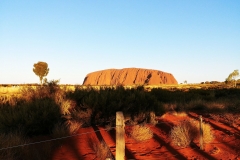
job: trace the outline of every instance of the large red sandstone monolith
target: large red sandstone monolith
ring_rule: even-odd
[[[123,69],[108,69],[94,72],[87,74],[87,75],[84,80],[83,85],[120,85],[118,84],[125,85],[149,85],[170,84],[178,84],[178,83],[172,74],[164,72],[157,70],[148,69],[134,68],[125,68]]]

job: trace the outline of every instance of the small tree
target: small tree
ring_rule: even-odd
[[[236,87],[236,79],[239,75],[239,71],[238,70],[234,70],[233,72],[229,74],[228,78],[226,78],[226,82],[234,81],[234,87]]]
[[[42,85],[43,77],[46,77],[48,75],[49,71],[48,64],[45,62],[39,62],[37,63],[36,63],[32,66],[34,66],[33,71],[38,77],[39,75],[41,85]]]

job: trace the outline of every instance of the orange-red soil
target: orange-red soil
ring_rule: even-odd
[[[217,121],[206,115],[203,115],[203,120],[211,125],[214,133],[215,139],[210,143],[204,145],[205,150],[200,150],[198,142],[195,142],[190,146],[186,148],[180,148],[174,145],[171,141],[169,134],[170,131],[173,126],[178,124],[181,120],[190,119],[188,118],[198,119],[198,115],[194,113],[190,113],[186,116],[178,116],[171,114],[167,114],[159,118],[157,126],[149,125],[154,134],[153,138],[147,141],[141,142],[137,142],[128,135],[129,131],[132,126],[125,126],[125,130],[126,132],[125,137],[126,145],[125,152],[126,156],[125,159],[157,160],[228,160],[240,160],[240,126],[232,127],[221,122]],[[115,156],[116,151],[115,134],[115,130],[106,131],[104,127],[93,126],[95,127],[81,128],[78,132],[79,136],[71,137],[73,138],[66,139],[62,146],[56,149],[56,150],[53,154],[53,160],[91,160],[95,159],[97,160],[96,155],[91,144],[104,140],[110,149],[113,156]]]

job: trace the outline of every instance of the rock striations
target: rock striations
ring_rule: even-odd
[[[108,69],[94,72],[90,73],[86,76],[84,80],[83,85],[134,85],[150,85],[169,84],[178,84],[178,83],[172,74],[164,72],[157,70],[146,69],[134,68],[125,68],[123,69]]]

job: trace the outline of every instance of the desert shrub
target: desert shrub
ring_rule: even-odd
[[[22,88],[20,94],[21,92],[21,97],[24,101],[25,102],[31,102],[38,99],[49,98],[51,97],[50,91],[49,88],[48,88],[45,86],[38,86],[34,87],[26,87]]]
[[[91,124],[92,110],[89,108],[77,108],[79,109],[72,110],[71,113],[71,118],[76,121],[80,123],[84,126],[90,126]]]
[[[65,137],[71,135],[75,134],[79,129],[80,127],[81,129],[82,125],[80,122],[74,121],[67,121],[64,123],[59,123],[55,124],[55,125],[52,130],[52,136],[55,138]]]
[[[67,100],[66,95],[66,94],[68,91],[64,88],[62,89],[57,90],[54,94],[54,99],[56,104],[61,105],[61,104],[66,98]]]
[[[197,128],[189,121],[183,121],[178,125],[173,127],[173,128],[170,133],[170,136],[172,140],[173,144],[175,144],[177,146],[184,148],[190,145],[190,144],[196,136],[197,134]]]
[[[170,110],[168,108],[164,108],[164,104],[174,104],[177,106],[173,109],[177,112],[192,111],[207,112],[212,111],[210,112],[220,111],[216,105],[213,107],[208,104],[219,101],[225,96],[225,98],[231,97],[231,101],[235,101],[237,96],[240,92],[236,90],[208,89],[210,90],[198,89],[190,89],[187,92],[179,90],[170,90],[154,88],[150,92],[146,92],[143,87],[134,88],[130,89],[126,89],[120,85],[115,88],[111,87],[100,87],[98,90],[90,87],[83,89],[83,87],[78,87],[73,90],[66,91],[64,99],[66,101],[70,100],[74,102],[74,112],[71,112],[71,116],[75,119],[81,119],[80,112],[84,113],[87,109],[91,110],[91,116],[90,120],[87,118],[88,123],[86,123],[87,125],[94,124],[99,124],[110,120],[109,117],[115,116],[117,111],[122,111],[126,114],[131,115],[131,120],[140,119],[137,121],[145,121],[148,115],[142,117],[142,113],[155,112],[156,115],[160,115],[164,114],[166,110]],[[237,105],[233,104],[229,105],[228,110],[238,110]],[[70,116],[68,107],[64,107],[66,110],[66,114]],[[62,105],[65,106],[70,106],[68,105]]]
[[[34,101],[34,100],[46,98],[54,98],[56,92],[60,90],[60,88],[58,84],[59,82],[59,80],[53,80],[48,82],[47,82],[42,86],[34,86],[36,87],[29,86],[21,88],[20,92],[21,94],[21,98],[26,102]]]
[[[207,111],[206,101],[205,103],[205,101],[200,99],[195,99],[197,100],[193,100],[188,103],[186,108],[188,109],[186,110],[195,111],[199,111],[204,112],[202,111]]]
[[[4,134],[0,134],[0,140],[1,138],[0,145],[0,149],[1,147],[0,154],[0,159],[12,160],[17,159],[23,159],[24,154],[23,154],[27,147],[25,146],[19,146],[20,145],[26,144],[28,141],[23,135],[23,134],[19,132],[15,132],[15,133]],[[20,147],[15,147],[13,146],[18,146]]]
[[[240,100],[239,99],[229,102],[228,103],[226,106],[226,110],[231,113],[240,113]]]
[[[45,85],[48,90],[49,90],[50,94],[54,93],[60,89],[60,86],[58,85],[60,81],[61,80],[49,80],[51,81],[47,81],[44,83],[44,87]]]
[[[21,128],[24,133],[30,136],[44,134],[48,134],[56,123],[60,121],[61,117],[60,111],[59,108],[54,101],[54,100],[48,98],[44,98],[42,99],[37,99],[31,102],[22,103],[22,104],[10,107],[10,106],[5,105],[0,107],[0,132],[8,134],[9,133],[14,132],[20,128]]]
[[[217,101],[213,102],[210,102],[206,103],[207,108],[208,112],[213,113],[220,113],[228,111],[227,110],[227,106],[226,108],[227,104],[227,103],[223,101]]]
[[[52,130],[51,136],[54,138],[59,138],[69,136],[68,126],[64,123],[58,123],[56,124],[55,124]]]
[[[164,89],[153,88],[150,93],[151,94],[155,96],[156,98],[157,96],[157,100],[164,103],[167,103],[175,100],[175,92],[172,92],[168,90]]]
[[[80,122],[74,121],[70,121],[68,122],[67,123],[67,128],[70,136],[71,135],[76,134],[76,133],[79,129],[80,128],[81,128],[83,124]]]
[[[134,126],[133,126],[130,134],[132,138],[139,142],[148,140],[152,138],[153,137],[153,133],[150,128],[146,126],[136,125]]]
[[[111,120],[108,118],[116,115],[116,111],[122,111],[126,114],[131,114],[132,118],[138,116],[142,113],[146,112],[150,112],[152,111],[156,113],[156,114],[160,114],[164,113],[163,104],[158,101],[154,95],[152,95],[148,92],[144,91],[144,87],[139,87],[136,89],[126,89],[122,86],[117,86],[116,88],[112,88],[102,87],[98,90],[91,89],[89,88],[85,90],[81,88],[77,88],[73,91],[66,94],[66,98],[76,101],[76,113],[72,116],[77,117],[75,116],[79,111],[83,112],[87,109],[91,109],[91,124],[98,123]]]

